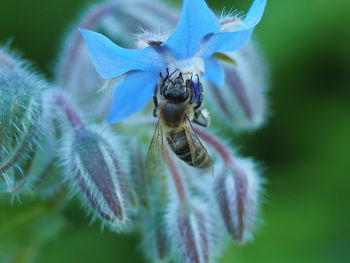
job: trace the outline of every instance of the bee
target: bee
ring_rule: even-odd
[[[193,129],[191,122],[195,123],[204,127],[208,127],[210,122],[208,114],[206,110],[202,110],[201,107],[203,100],[203,88],[198,76],[193,81],[193,74],[190,78],[185,79],[182,73],[176,70],[171,73],[167,70],[166,76],[161,75],[161,80],[156,87],[153,97],[154,107],[153,115],[158,118],[157,126],[152,139],[150,150],[157,144],[160,138],[162,150],[164,146],[164,139],[170,148],[175,154],[179,158],[191,166],[204,169],[212,167],[212,161],[210,156],[198,136]]]

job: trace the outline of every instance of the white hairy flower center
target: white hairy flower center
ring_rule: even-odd
[[[193,57],[193,58],[182,60],[176,60],[169,64],[169,69],[171,73],[174,70],[178,69],[181,73],[186,74],[200,75],[204,73],[205,72],[205,68],[203,59],[199,57]]]

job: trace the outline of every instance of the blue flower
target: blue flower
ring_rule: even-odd
[[[224,74],[220,64],[214,55],[221,52],[235,51],[248,42],[255,27],[261,19],[267,0],[255,0],[249,9],[247,14],[233,29],[224,30],[218,19],[208,7],[204,0],[183,0],[183,12],[180,21],[172,35],[163,43],[159,45],[151,45],[142,49],[126,49],[119,46],[101,34],[85,29],[80,30],[89,50],[94,66],[102,78],[107,79],[115,78],[124,74],[126,75],[122,82],[117,86],[108,118],[109,122],[114,123],[142,109],[149,101],[156,85],[159,80],[159,73],[169,69],[178,70],[186,74],[202,75],[218,85],[222,85],[224,81]]]

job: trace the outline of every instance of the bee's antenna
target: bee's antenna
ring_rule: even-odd
[[[180,70],[177,69],[175,70],[170,74],[169,78],[170,78],[178,71]],[[168,73],[169,75],[169,70]],[[167,70],[168,70],[168,69],[167,68]],[[180,74],[181,74],[181,73],[180,72]]]

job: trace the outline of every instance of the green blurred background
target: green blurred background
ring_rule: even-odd
[[[264,176],[270,181],[266,187],[266,201],[263,211],[264,223],[256,235],[255,242],[242,247],[231,245],[220,259],[219,263],[314,263],[341,263],[350,262],[350,199],[348,194],[350,186],[350,72],[350,0],[269,0],[263,20],[257,28],[255,36],[266,56],[271,72],[271,89],[269,96],[271,112],[269,122],[258,132],[240,136],[236,141],[243,154],[251,156],[260,161],[265,168]],[[138,248],[138,236],[113,234],[105,230],[101,233],[99,224],[89,225],[89,219],[76,202],[72,202],[62,215],[57,213],[46,203],[30,198],[9,205],[9,198],[3,195],[0,199],[0,254],[19,246],[23,248],[16,262],[22,262],[39,252],[37,263],[72,262],[121,262],[140,263],[145,262]],[[37,0],[0,0],[0,42],[12,38],[12,47],[22,51],[25,56],[36,63],[41,70],[49,75],[59,47],[62,35],[88,0],[63,0],[59,1]],[[209,4],[219,12],[223,6],[245,10],[252,2],[247,0],[228,0],[222,1],[208,0]]]

